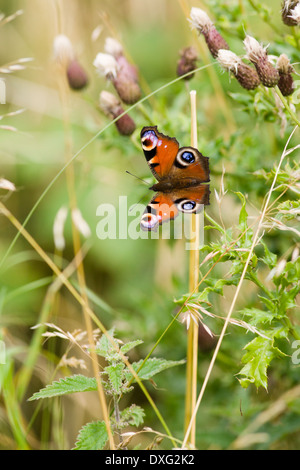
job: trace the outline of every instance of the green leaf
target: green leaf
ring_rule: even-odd
[[[108,439],[108,435],[104,421],[99,421],[95,422],[91,422],[81,428],[78,435],[74,450],[102,450],[104,447]]]
[[[45,387],[38,392],[34,393],[32,397],[29,398],[29,401],[63,395],[71,393],[81,392],[88,391],[93,391],[97,390],[97,386],[96,379],[88,377],[78,374],[55,381]]]
[[[265,244],[263,240],[262,239],[260,243],[263,245],[265,254],[264,257],[261,258],[264,263],[271,269],[275,267],[277,263],[277,255],[272,253],[268,248],[266,244]]]
[[[119,362],[119,363],[105,367],[104,370],[108,375],[109,381],[113,390],[113,394],[120,394],[122,393],[123,371],[125,366],[123,363]]]
[[[120,351],[124,354],[125,354],[130,350],[139,345],[143,343],[143,341],[141,340],[134,340],[136,341],[132,341],[125,344],[120,348]]]
[[[141,380],[147,380],[158,373],[169,368],[185,363],[185,360],[177,361],[169,361],[164,359],[156,358],[151,358],[146,361],[142,366],[143,360],[136,362],[131,364],[136,373],[139,369],[138,375]],[[132,379],[132,375],[129,370],[125,371],[126,378],[128,381]],[[140,366],[141,368],[139,371]]]
[[[244,347],[248,352],[243,356],[242,361],[245,365],[238,374],[246,377],[239,380],[241,384],[244,388],[247,388],[249,384],[253,383],[257,387],[263,386],[267,390],[267,370],[272,360],[276,357],[286,356],[279,349],[273,346],[273,342],[261,337],[257,337]]]
[[[104,333],[99,340],[96,345],[96,353],[101,356],[105,358],[109,358],[111,354],[115,354],[117,352],[116,351],[112,343],[109,339]],[[113,341],[114,337],[114,328],[111,329],[107,331],[107,333],[111,338]],[[117,345],[117,342],[114,343]]]
[[[137,426],[141,425],[143,423],[145,414],[144,409],[139,406],[134,404],[129,407],[128,407],[121,411],[120,416],[124,426],[130,425]]]

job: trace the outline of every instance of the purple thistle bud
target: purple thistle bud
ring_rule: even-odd
[[[102,110],[106,115],[112,119],[114,119],[121,115],[124,111],[118,98],[114,96],[114,95],[107,91],[101,91],[99,99],[99,105]],[[127,135],[125,136],[131,135],[134,131],[136,127],[135,123],[131,117],[127,114],[126,113],[115,122],[115,124],[118,130],[121,135]]]
[[[192,7],[190,14],[190,20],[192,27],[204,36],[207,45],[213,57],[216,58],[220,49],[229,49],[229,47],[225,40],[217,30],[209,17],[206,12],[198,8]]]
[[[274,66],[270,63],[267,52],[266,48],[262,47],[256,39],[248,35],[247,35],[244,41],[245,49],[246,47],[247,57],[254,65],[257,71],[259,77],[263,85],[267,87],[274,87],[278,83],[279,77],[279,73]]]
[[[292,94],[295,90],[293,76],[292,78],[292,73],[296,73],[290,62],[289,58],[283,53],[278,59],[276,66],[279,73],[279,77],[278,86],[283,96],[288,96]]]
[[[76,59],[74,59],[69,65],[67,68],[67,74],[68,82],[71,88],[75,90],[80,90],[87,86],[88,82],[88,78],[86,72]]]
[[[185,48],[180,51],[180,59],[178,60],[177,67],[177,76],[181,76],[196,69],[196,63],[198,59],[198,57],[197,52],[195,48],[191,46]],[[195,75],[191,73],[191,74],[183,78],[186,80],[189,80]]]
[[[257,71],[253,68],[243,62],[242,62],[241,58],[231,51],[221,49],[218,53],[217,59],[221,66],[226,70],[234,75],[242,87],[248,90],[253,90],[259,86],[260,80]]]

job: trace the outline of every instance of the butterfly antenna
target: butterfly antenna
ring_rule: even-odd
[[[126,174],[127,173],[132,176],[138,179],[148,186],[148,183],[146,181],[139,177],[126,170]]]

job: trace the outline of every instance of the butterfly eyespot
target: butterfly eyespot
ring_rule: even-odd
[[[182,160],[186,161],[188,163],[192,163],[196,160],[195,159],[194,155],[190,152],[186,152],[188,151],[184,152],[183,152],[181,156]]]
[[[198,211],[199,205],[196,201],[188,199],[181,199],[183,200],[178,200],[176,201],[178,209],[179,210],[186,213],[195,213]]]
[[[157,216],[153,214],[149,213],[146,213],[142,216],[141,221],[141,228],[145,230],[150,230],[154,228],[159,222],[159,220]]]
[[[158,139],[154,131],[151,130],[147,130],[143,135],[141,139],[143,149],[148,151],[151,150],[157,146]]]
[[[189,150],[181,150],[183,151],[179,151],[176,158],[176,162],[177,166],[182,167],[186,167],[190,165],[196,161],[196,158],[193,152]]]

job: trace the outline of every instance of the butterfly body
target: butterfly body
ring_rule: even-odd
[[[208,158],[203,156],[198,150],[192,147],[184,147],[180,148],[177,140],[158,132],[157,126],[144,127],[141,132],[141,141],[143,150],[148,164],[157,181],[150,189],[157,192],[148,205],[142,217],[141,224],[142,229],[147,230],[155,230],[157,226],[166,221],[174,219],[178,215],[178,211],[192,213],[199,212],[204,204],[209,204],[209,186],[202,183],[209,183],[209,167]]]

